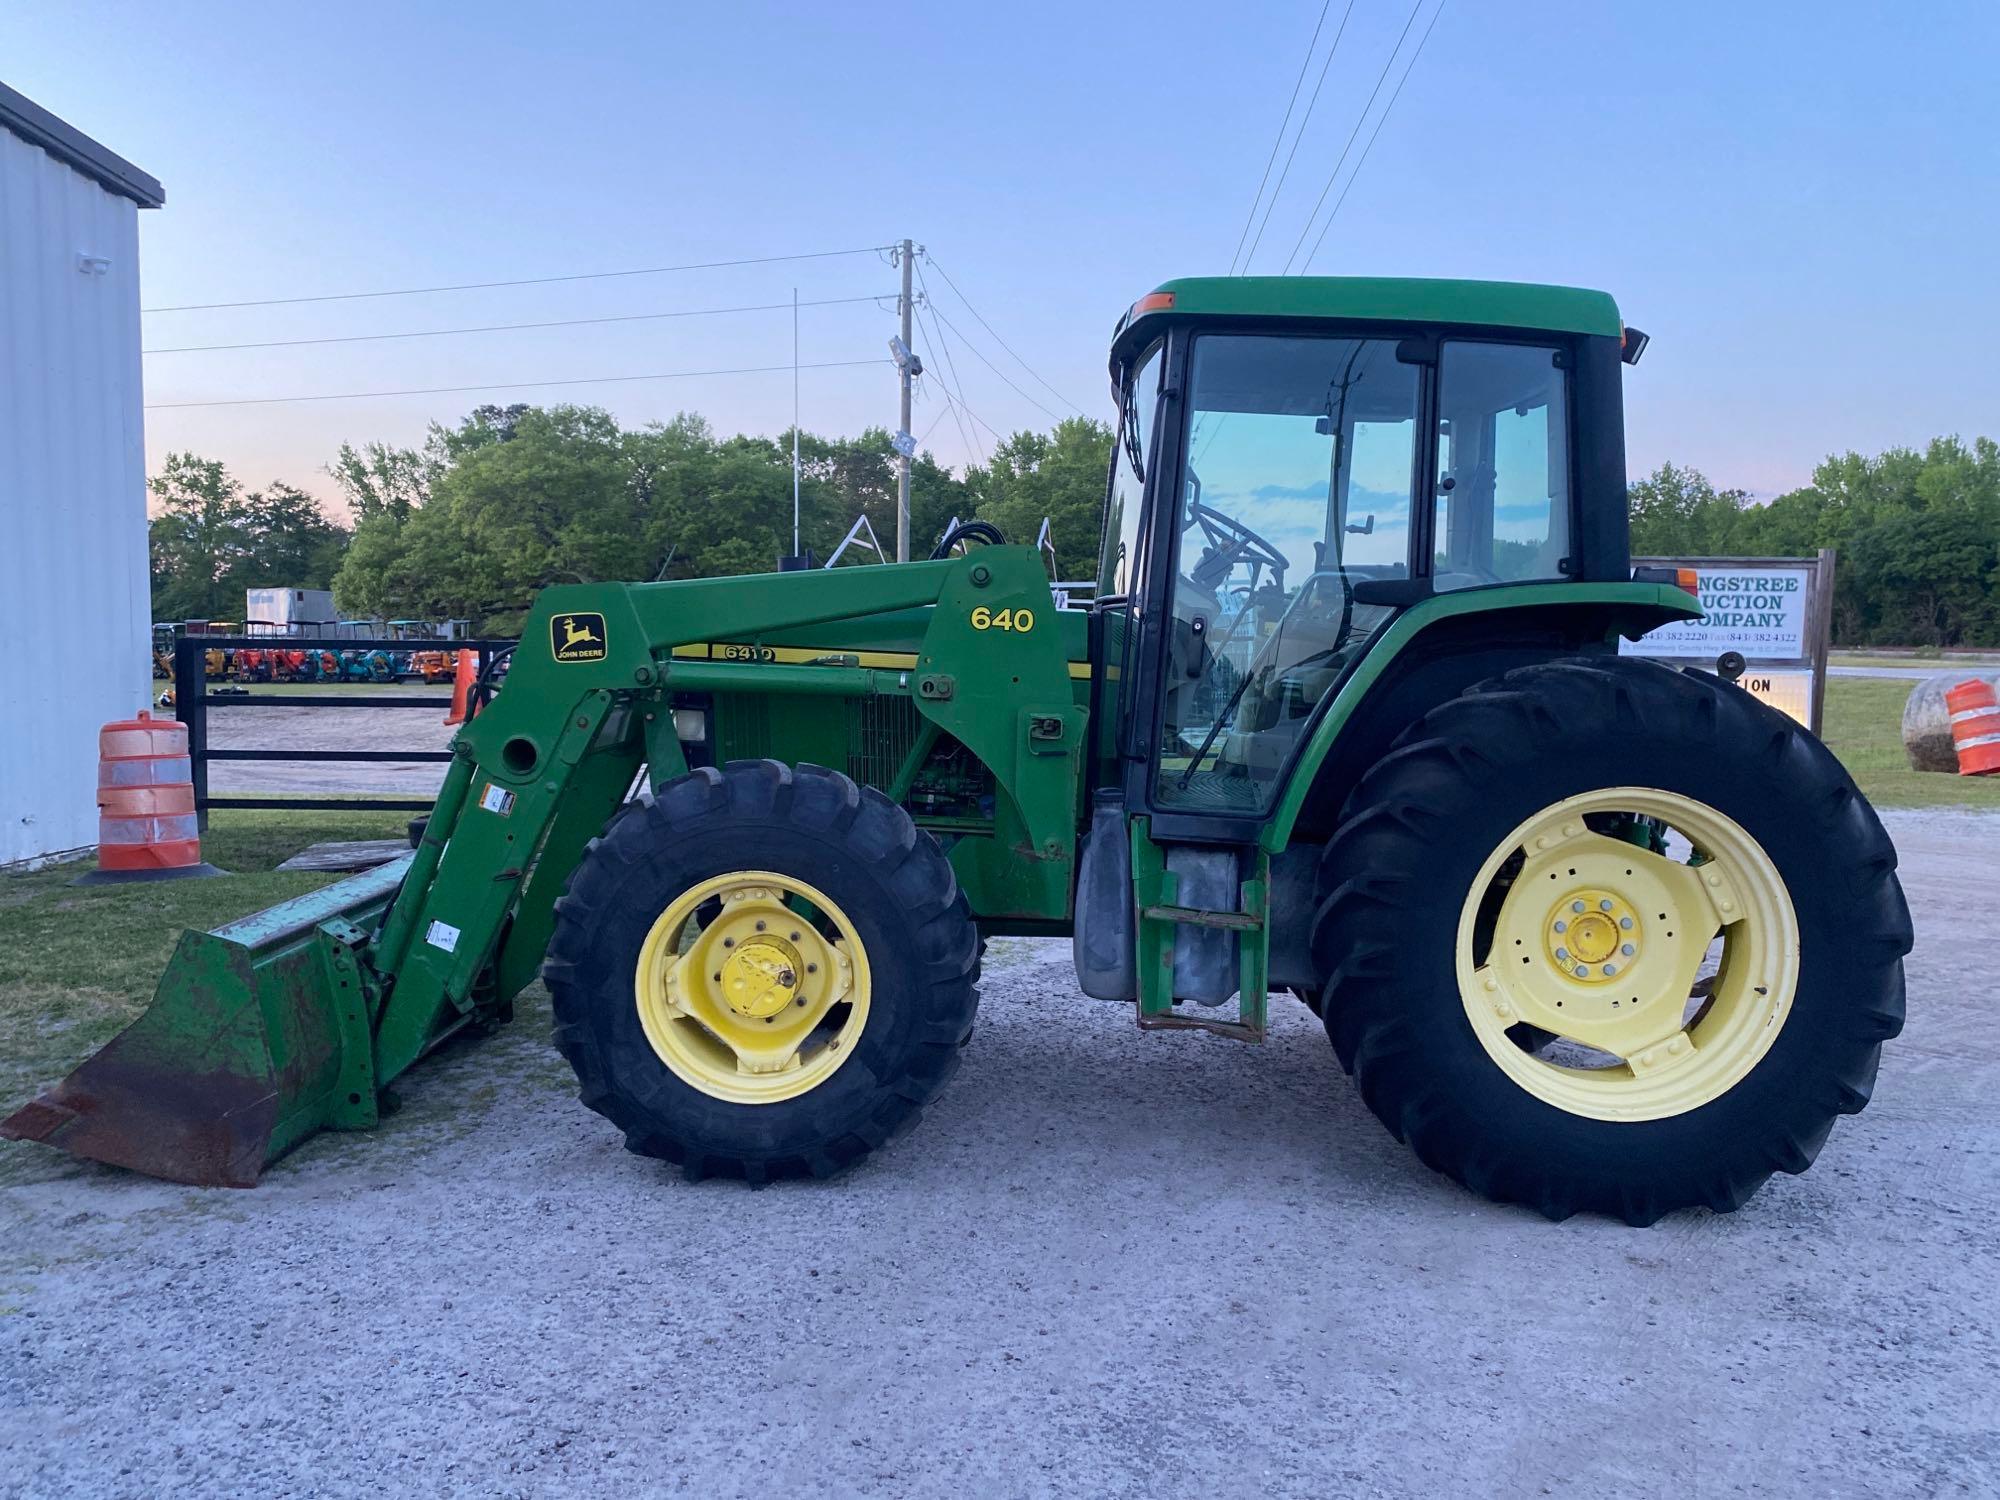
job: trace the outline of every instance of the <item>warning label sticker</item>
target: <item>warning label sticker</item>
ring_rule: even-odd
[[[502,817],[509,815],[515,802],[515,794],[489,781],[479,797],[479,806],[484,810]]]
[[[426,933],[426,943],[448,953],[454,953],[461,936],[461,929],[444,922],[434,920],[429,926]]]

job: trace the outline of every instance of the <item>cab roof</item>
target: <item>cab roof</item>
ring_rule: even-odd
[[[1127,311],[1114,334],[1114,354],[1137,340],[1137,328],[1151,320],[1185,316],[1313,318],[1500,327],[1619,337],[1623,327],[1614,298],[1601,291],[1530,283],[1416,278],[1263,276],[1182,278],[1166,282]]]

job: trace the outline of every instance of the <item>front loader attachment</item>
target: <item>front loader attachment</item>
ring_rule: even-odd
[[[51,1090],[0,1122],[0,1136],[45,1142],[76,1155],[195,1185],[252,1187],[265,1165],[320,1128],[366,1128],[378,1120],[370,1017],[379,997],[360,957],[411,861],[407,857],[215,929],[184,934],[145,1014]]]

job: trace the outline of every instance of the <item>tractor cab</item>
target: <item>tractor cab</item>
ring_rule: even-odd
[[[1314,715],[1398,614],[1437,596],[1535,583],[1627,579],[1619,377],[1623,327],[1608,295],[1562,288],[1355,278],[1231,278],[1173,282],[1136,303],[1115,336],[1111,367],[1120,417],[1098,585],[1126,699],[1119,705],[1132,803],[1175,815],[1254,821],[1272,806]]]

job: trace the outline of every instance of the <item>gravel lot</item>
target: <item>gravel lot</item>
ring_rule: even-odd
[[[355,690],[385,696],[437,698],[437,708],[391,708],[375,710],[340,706],[337,696],[326,696],[333,707],[261,707],[232,705],[211,708],[208,722],[211,747],[328,750],[447,750],[456,731],[442,722],[450,702],[449,691],[412,683]],[[210,765],[210,792],[220,794],[362,794],[433,797],[440,786],[447,766],[441,762],[318,763],[312,762],[223,762]]]
[[[320,1137],[246,1193],[178,1189],[12,1145],[0,1167],[0,1494],[527,1495],[580,1493],[920,1495],[1990,1495],[2000,1491],[2000,1231],[2000,1059],[1987,961],[2000,903],[2000,816],[1926,812],[1892,817],[1918,927],[1908,1031],[1886,1054],[1875,1105],[1840,1127],[1810,1175],[1775,1180],[1738,1215],[1679,1214],[1646,1231],[1592,1218],[1557,1225],[1475,1200],[1415,1162],[1358,1105],[1315,1021],[1284,1003],[1267,1046],[1133,1030],[1128,1009],[1075,999],[1064,944],[995,944],[978,1031],[958,1080],[915,1132],[834,1184],[689,1184],[636,1157],[578,1103],[535,1005],[506,1034],[429,1062],[407,1079],[405,1108],[374,1136]]]

